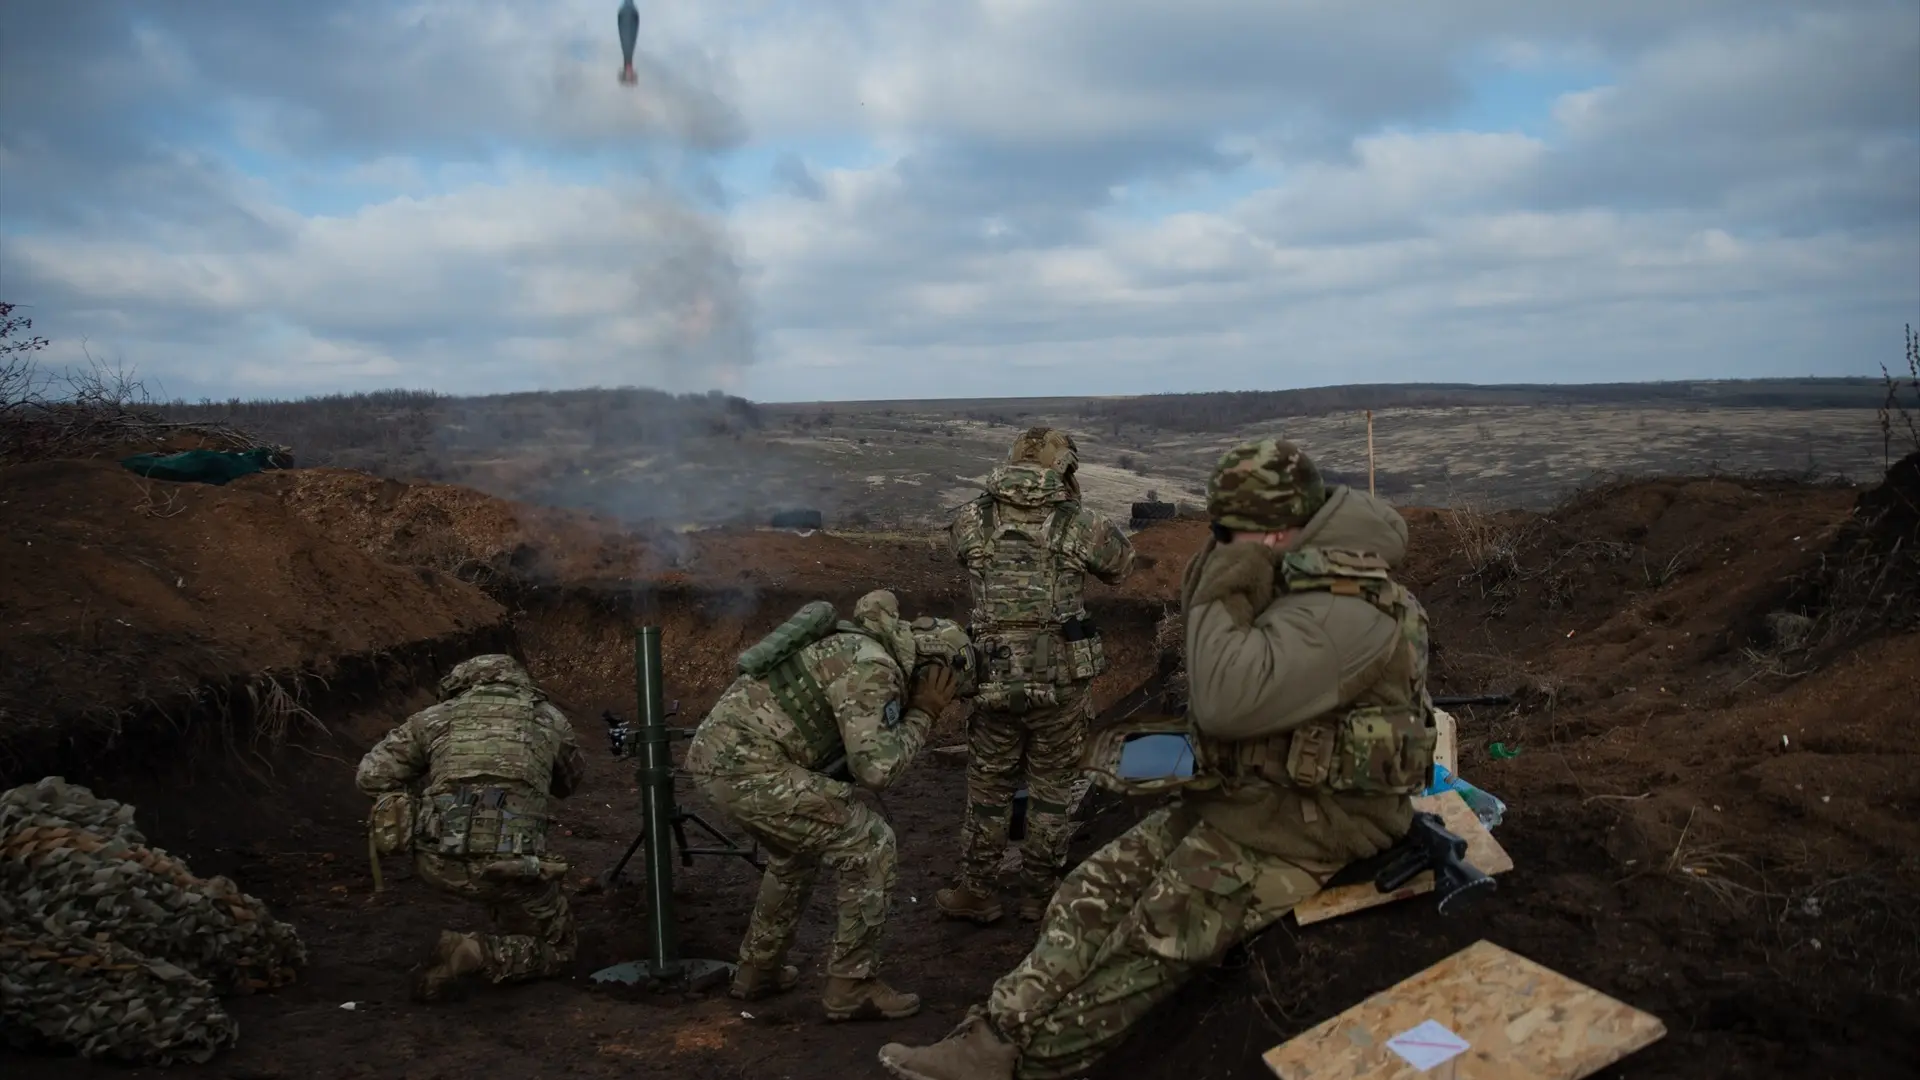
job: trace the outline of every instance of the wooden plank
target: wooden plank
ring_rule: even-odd
[[[1512,870],[1514,864],[1510,856],[1481,822],[1458,791],[1445,791],[1437,795],[1416,797],[1412,800],[1415,810],[1435,813],[1442,817],[1447,829],[1467,842],[1465,862],[1491,877]],[[1325,889],[1296,905],[1292,913],[1302,926],[1431,892],[1434,884],[1433,872],[1423,871],[1402,888],[1391,893],[1379,893],[1371,881]]]
[[[1435,720],[1438,737],[1435,753],[1435,763],[1454,775],[1458,776],[1457,759],[1457,721],[1451,714],[1439,709],[1435,709]]]
[[[1661,1020],[1489,942],[1483,940],[1266,1052],[1262,1059],[1280,1080],[1581,1080],[1660,1039],[1667,1033]]]

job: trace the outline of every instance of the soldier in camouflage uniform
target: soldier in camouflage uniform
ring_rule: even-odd
[[[1070,834],[1069,803],[1092,716],[1090,684],[1108,665],[1100,637],[1088,622],[1081,592],[1087,575],[1116,586],[1134,570],[1135,552],[1124,532],[1080,505],[1076,445],[1069,435],[1049,428],[1033,428],[1016,439],[1007,463],[988,476],[987,492],[961,509],[949,527],[954,552],[968,573],[972,597],[969,631],[984,656],[983,683],[968,725],[968,806],[962,828],[962,861],[958,883],[935,894],[936,906],[949,917],[989,924],[1002,916],[995,878],[1008,837],[1011,805],[1024,773],[1028,794],[1027,834],[1021,846],[1020,916],[1037,921],[1059,879]]]
[[[1311,460],[1287,442],[1269,439],[1236,447],[1221,458],[1208,487],[1214,536],[1187,566],[1181,593],[1190,688],[1189,738],[1195,748],[1193,777],[1156,779],[1153,786],[1180,796],[1075,868],[1052,899],[1037,944],[944,1041],[919,1049],[891,1043],[880,1051],[881,1064],[903,1080],[1052,1080],[1080,1074],[1119,1043],[1148,1011],[1235,945],[1274,923],[1346,864],[1389,848],[1411,825],[1411,797],[1425,788],[1437,735],[1427,688],[1427,621],[1420,604],[1390,576],[1406,555],[1407,525],[1393,509],[1363,492],[1325,485]]]
[[[440,702],[415,714],[387,734],[360,762],[355,780],[361,791],[378,799],[404,799],[412,819],[412,854],[416,875],[432,888],[486,905],[497,932],[484,934],[443,931],[415,981],[416,997],[437,1000],[467,975],[483,974],[496,984],[554,975],[573,958],[576,942],[575,924],[560,883],[567,864],[546,854],[552,800],[572,795],[584,779],[584,757],[567,716],[551,703],[519,664],[508,655],[487,654],[461,662],[439,683]]]
[[[829,1020],[898,1019],[919,1011],[918,995],[896,991],[878,978],[879,947],[896,875],[896,838],[884,817],[854,798],[855,784],[878,792],[897,779],[920,751],[930,726],[953,699],[974,691],[976,660],[971,643],[956,622],[929,618],[905,622],[892,592],[878,589],[858,599],[848,621],[839,621],[825,602],[810,604],[742,658],[742,672],[699,725],[682,764],[703,795],[766,848],[771,856],[741,949],[732,995],[747,1001],[791,989],[800,972],[784,961],[823,863],[837,872],[837,914],[822,1002]]]

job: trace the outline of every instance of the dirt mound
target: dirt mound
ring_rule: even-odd
[[[145,480],[105,461],[52,461],[10,468],[4,472],[0,527],[10,557],[0,563],[0,734],[8,743],[70,733],[75,723],[112,728],[139,708],[171,709],[181,697],[257,675],[280,677],[261,693],[293,692],[292,675],[329,672],[340,657],[373,654],[418,642],[467,634],[498,623],[505,612],[479,591],[435,570],[384,563],[334,540],[259,490]]]
[[[401,483],[341,469],[315,468],[258,474],[239,481],[237,485],[274,494],[292,510],[342,540],[389,561],[440,568],[493,583],[509,579],[534,584],[836,594],[880,586],[916,596],[956,596],[965,586],[941,533],[800,532],[767,528],[716,528],[683,532],[640,529],[600,516],[514,502],[455,485]],[[1092,582],[1089,595],[1158,600],[1170,595],[1185,560],[1205,533],[1204,523],[1182,521],[1157,524],[1133,536],[1141,556],[1139,572],[1117,591]]]
[[[1886,632],[1899,633],[1920,629],[1920,450],[1891,467],[1882,483],[1860,495],[1851,514],[1816,567],[1796,580],[1781,608],[1805,621],[1774,622],[1756,637],[1785,663],[1806,667],[1852,644]]]

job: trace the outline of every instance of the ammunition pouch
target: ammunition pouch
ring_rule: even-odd
[[[498,787],[465,787],[433,796],[426,805],[417,836],[423,849],[443,857],[498,856],[538,856],[546,852],[547,798]]]
[[[415,835],[414,801],[410,793],[403,791],[382,793],[376,798],[368,818],[369,835],[373,851],[382,856],[399,854],[412,848]]]
[[[1285,762],[1285,776],[1294,786],[1364,796],[1419,795],[1430,786],[1439,733],[1430,711],[1418,707],[1400,708],[1364,706],[1347,710],[1333,721],[1307,725],[1291,734]]]
[[[1087,681],[1107,672],[1109,664],[1101,634],[1083,615],[1069,620],[1063,625],[1061,634],[1066,648],[1065,665],[1067,682]]]
[[[1196,739],[1196,770],[1218,775],[1228,783],[1252,780],[1308,791],[1361,796],[1421,795],[1429,786],[1439,732],[1430,713],[1422,709],[1359,706],[1327,719],[1311,722],[1283,736],[1237,742]]]
[[[1100,634],[1082,615],[1066,622],[1062,627],[1000,628],[973,636],[981,656],[981,682],[975,701],[978,707],[1018,714],[1059,704],[1069,696],[1060,690],[1086,683],[1109,669],[1109,663]]]

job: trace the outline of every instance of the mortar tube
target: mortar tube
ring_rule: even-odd
[[[643,764],[635,771],[641,788],[649,899],[648,929],[652,954],[652,977],[677,978],[682,967],[678,951],[676,916],[673,906],[671,824],[675,806],[670,737],[665,725],[659,626],[641,626],[636,633],[636,686],[642,723],[640,733]]]

